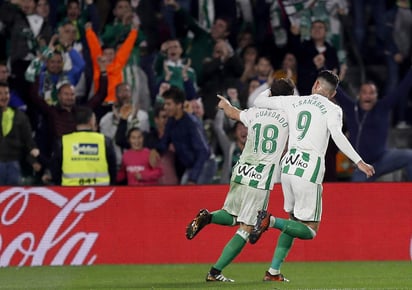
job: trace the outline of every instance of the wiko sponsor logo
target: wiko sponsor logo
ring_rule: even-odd
[[[245,165],[239,165],[237,169],[237,175],[241,175],[247,177],[251,179],[260,180],[262,179],[262,174],[258,172],[256,172],[256,167],[252,165],[248,165],[244,164]]]
[[[307,168],[308,167],[308,163],[301,158],[301,154],[297,154],[293,155],[290,155],[286,157],[285,162],[286,165],[291,165],[303,168]]]
[[[18,259],[18,266],[36,266],[45,265],[45,258],[50,259],[50,251],[56,254],[51,259],[50,265],[63,265],[68,257],[73,257],[69,263],[72,265],[88,265],[93,264],[98,255],[90,253],[99,235],[99,232],[75,232],[75,228],[79,225],[86,214],[95,210],[104,204],[113,195],[114,189],[97,199],[95,189],[87,188],[81,191],[70,199],[54,191],[47,188],[29,188],[13,187],[0,193],[0,204],[6,203],[5,207],[0,216],[0,221],[2,232],[16,223],[23,217],[26,211],[35,210],[30,202],[35,196],[40,197],[61,210],[43,227],[46,228],[43,234],[37,236],[29,230],[21,233],[12,238],[6,245],[0,232],[0,267],[10,266],[11,260],[15,265],[15,260]],[[91,255],[91,257],[86,262],[86,257]],[[44,213],[38,212],[39,216]]]

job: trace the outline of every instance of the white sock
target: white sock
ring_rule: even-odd
[[[275,223],[275,219],[276,220],[274,216],[270,216],[269,227],[274,227]]]
[[[276,275],[280,274],[280,270],[274,269],[273,268],[269,268],[268,272],[272,275]]]

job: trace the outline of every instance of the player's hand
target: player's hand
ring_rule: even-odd
[[[374,175],[375,174],[375,170],[373,166],[368,164],[361,160],[357,164],[358,169],[365,173],[368,178]]]
[[[218,104],[218,108],[223,109],[229,106],[231,106],[230,102],[229,101],[229,100],[222,96],[218,94],[217,95],[217,96],[220,100]]]

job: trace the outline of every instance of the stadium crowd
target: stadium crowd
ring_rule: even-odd
[[[356,105],[345,106],[345,99],[340,97],[336,100],[342,107],[348,122],[344,126],[355,149],[368,152],[372,160],[364,160],[374,165],[389,149],[385,148],[390,128],[411,130],[408,112],[410,99],[412,42],[412,13],[410,0],[387,1],[383,0],[282,0],[63,0],[0,0],[0,185],[50,185],[63,178],[54,176],[69,166],[72,173],[75,169],[64,163],[68,153],[63,136],[76,132],[76,112],[88,107],[95,113],[89,130],[100,132],[113,143],[104,150],[113,150],[113,157],[106,160],[108,168],[116,167],[117,175],[110,174],[110,184],[153,185],[228,183],[232,166],[236,164],[246,141],[247,130],[241,123],[230,121],[217,108],[217,93],[226,96],[234,106],[243,109],[251,107],[259,93],[270,87],[274,79],[291,78],[296,84],[296,94],[309,95],[319,71],[327,69],[337,73],[341,81],[339,91]],[[325,181],[350,181],[353,168],[331,142],[328,148]],[[412,180],[412,154],[410,149],[398,149],[390,168],[381,168],[380,175],[404,168],[408,173],[406,179]],[[391,99],[384,103],[385,113],[373,111],[386,96]],[[55,169],[55,155],[63,157],[64,168]],[[356,106],[358,99],[371,103],[371,107]],[[376,150],[370,147],[370,141],[383,143]],[[85,155],[93,153],[90,146],[82,150]],[[81,180],[93,185],[93,179]],[[372,115],[382,119],[378,122],[372,119]]]

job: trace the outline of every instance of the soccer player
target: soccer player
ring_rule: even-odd
[[[239,160],[233,168],[229,191],[222,209],[212,212],[205,209],[200,210],[198,214],[186,228],[186,238],[191,239],[204,227],[210,223],[229,226],[239,224],[239,228],[231,240],[226,244],[220,257],[207,274],[205,281],[234,282],[234,280],[224,277],[221,272],[241,251],[248,240],[249,234],[257,220],[256,216],[259,210],[267,208],[269,196],[275,182],[279,182],[280,171],[279,167],[280,161],[288,136],[288,121],[283,111],[259,108],[254,107],[241,111],[232,106],[226,99],[218,95],[220,99],[218,107],[223,110],[228,117],[235,120],[239,120],[249,129],[246,143]],[[295,87],[292,81],[284,79],[274,81],[271,92],[275,95],[288,95],[293,93]]]
[[[259,211],[257,222],[249,238],[252,244],[256,243],[263,232],[272,227],[281,230],[270,269],[265,273],[264,281],[288,281],[280,272],[280,267],[292,246],[294,238],[305,239],[313,239],[317,233],[322,213],[322,183],[325,171],[325,154],[330,136],[341,151],[351,159],[368,178],[374,174],[374,168],[370,165],[365,163],[351,145],[342,132],[342,109],[329,100],[334,97],[339,80],[336,74],[326,70],[320,72],[312,88],[312,95],[306,96],[288,96],[270,97],[270,91],[267,90],[260,94],[255,101],[255,106],[261,108],[282,109],[286,112],[289,123],[289,132],[288,151],[282,159],[281,164],[281,181],[284,198],[284,209],[290,215],[290,220],[272,217],[266,210]]]

